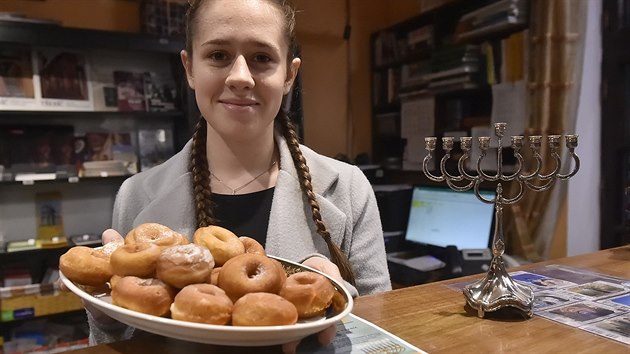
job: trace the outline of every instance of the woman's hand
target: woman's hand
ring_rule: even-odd
[[[344,283],[338,268],[336,265],[327,259],[315,256],[307,259],[302,264],[323,272],[335,280],[340,284]],[[336,335],[336,325],[334,324],[318,333],[318,341],[322,346],[326,346],[330,344]],[[282,349],[285,354],[291,354],[295,353],[300,341],[295,341],[283,345]]]

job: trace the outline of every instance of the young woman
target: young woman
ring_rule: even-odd
[[[390,286],[380,219],[373,191],[367,179],[357,167],[320,155],[299,143],[294,129],[282,107],[283,97],[289,93],[301,62],[293,56],[295,45],[295,22],[293,9],[283,0],[191,0],[187,18],[186,49],[180,53],[189,85],[194,90],[197,104],[202,115],[191,140],[179,153],[161,165],[129,178],[120,188],[114,208],[113,229],[103,232],[104,243],[120,237],[142,222],[157,222],[190,236],[197,228],[213,224],[225,227],[237,234],[253,237],[263,244],[268,254],[303,263],[337,277],[342,276],[354,296],[389,290]],[[92,315],[90,319],[92,337],[95,342],[112,340],[130,335],[128,330]],[[329,342],[334,334],[334,328],[322,342]]]

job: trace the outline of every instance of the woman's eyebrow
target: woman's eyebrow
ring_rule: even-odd
[[[265,41],[257,40],[251,40],[246,42],[247,43],[259,48],[264,49],[276,51],[281,50],[277,46]],[[221,46],[225,46],[229,45],[233,43],[231,40],[222,38],[217,38],[215,39],[211,39],[201,44],[201,46],[216,45]]]

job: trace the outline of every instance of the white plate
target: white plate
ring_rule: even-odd
[[[325,274],[306,266],[280,258],[271,256],[281,262],[289,274],[303,270],[313,271],[326,276],[346,299],[346,308],[338,314],[328,314],[324,317],[312,319],[305,321],[301,320],[295,325],[249,327],[214,325],[175,320],[168,318],[153,316],[130,310],[111,304],[111,298],[109,294],[93,295],[86,292],[69,280],[60,271],[60,277],[68,289],[109,316],[123,323],[148,332],[188,341],[211,344],[235,346],[262,346],[282,344],[301,339],[307,336],[318,332],[336,323],[351,312],[353,305],[352,297],[346,288]]]

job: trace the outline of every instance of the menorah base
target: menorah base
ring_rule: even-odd
[[[518,309],[527,317],[532,317],[533,313],[533,305],[534,297],[533,292],[529,287],[520,284],[516,282],[511,278],[506,270],[501,256],[494,256],[491,262],[490,268],[484,279],[467,286],[463,290],[464,295],[469,306],[477,311],[478,317],[483,318],[486,312],[492,312],[507,307],[512,307]]]

